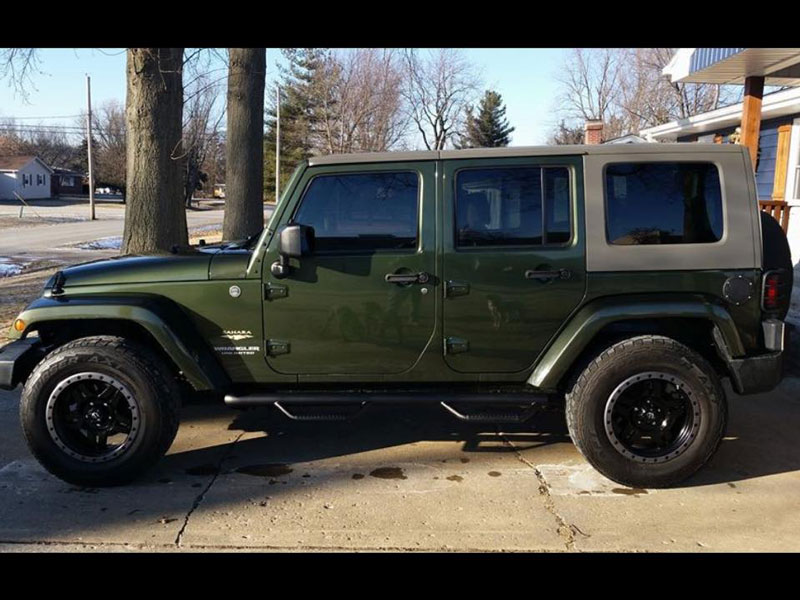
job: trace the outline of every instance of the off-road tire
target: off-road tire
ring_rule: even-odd
[[[591,465],[608,478],[627,486],[641,488],[659,488],[672,486],[686,479],[708,462],[723,438],[727,422],[727,404],[723,388],[715,371],[702,356],[671,338],[655,335],[644,335],[626,339],[612,345],[598,355],[574,378],[566,395],[566,419],[571,438],[578,449]],[[684,381],[699,404],[701,417],[696,435],[681,454],[664,462],[642,462],[623,455],[612,444],[604,425],[606,403],[617,386],[630,377],[647,372],[659,372],[677,375]]]
[[[161,359],[146,347],[127,339],[113,336],[94,336],[77,339],[53,350],[34,368],[23,389],[20,406],[20,418],[25,438],[32,453],[50,473],[69,483],[89,487],[113,486],[130,482],[157,462],[167,452],[175,437],[179,426],[180,394],[176,381]],[[124,384],[131,392],[141,415],[141,426],[135,441],[124,453],[106,462],[90,463],[76,459],[60,449],[49,433],[45,415],[47,402],[54,389],[66,378],[85,371],[104,373]]]

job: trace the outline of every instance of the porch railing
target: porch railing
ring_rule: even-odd
[[[788,230],[790,211],[791,206],[786,201],[772,200],[761,200],[759,203],[760,209],[770,215],[778,221],[785,232],[789,231]]]

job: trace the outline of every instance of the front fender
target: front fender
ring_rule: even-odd
[[[635,298],[625,297],[604,297],[591,302],[579,310],[564,328],[537,363],[528,380],[528,384],[543,390],[555,390],[570,367],[596,335],[609,324],[624,320],[678,317],[704,319],[714,324],[732,357],[744,356],[745,350],[732,317],[724,307],[713,303],[702,295],[688,294],[665,299],[664,295],[653,296],[643,295]]]
[[[209,390],[223,387],[230,381],[202,338],[192,326],[190,321],[177,304],[163,297],[144,294],[108,295],[43,297],[34,301],[17,317],[25,323],[24,331],[18,332],[12,328],[10,338],[21,338],[45,324],[60,321],[73,321],[89,319],[120,320],[134,323],[146,330],[178,367],[196,390]]]

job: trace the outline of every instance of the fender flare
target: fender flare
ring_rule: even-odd
[[[145,294],[120,295],[53,296],[39,298],[26,307],[18,317],[26,324],[22,332],[11,331],[11,338],[24,338],[30,332],[49,322],[92,319],[115,320],[132,322],[144,329],[173,361],[194,388],[199,391],[225,388],[231,382],[206,342],[192,326],[186,314],[176,303],[163,297]]]
[[[731,357],[743,356],[745,351],[735,323],[729,313],[723,306],[711,302],[704,296],[697,294],[685,295],[676,295],[666,300],[664,295],[632,297],[604,297],[591,302],[579,309],[557,336],[536,364],[527,381],[528,385],[544,390],[555,390],[574,362],[588,345],[603,328],[612,323],[625,320],[678,317],[703,319],[714,324],[715,343],[723,342],[726,347],[719,350]]]

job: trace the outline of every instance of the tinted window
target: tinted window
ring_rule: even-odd
[[[456,183],[456,245],[462,247],[516,245],[535,245],[565,243],[570,239],[569,170],[563,167],[546,168],[532,167],[510,167],[486,169],[469,169],[458,172]]]
[[[368,251],[382,249],[412,249],[417,246],[419,182],[418,174],[412,172],[325,175],[314,178],[305,193],[294,220],[300,224],[314,226],[317,251]]]
[[[626,163],[607,165],[606,172],[607,238],[610,243],[621,245],[699,243],[712,243],[720,240],[722,235],[722,204],[720,183],[717,168],[710,163]]]

